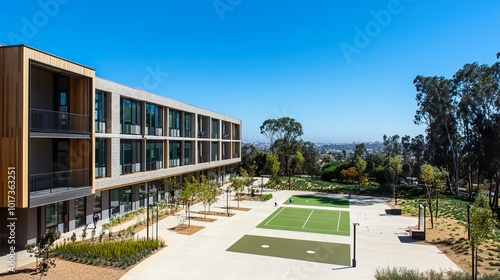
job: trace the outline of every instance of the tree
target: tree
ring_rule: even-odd
[[[400,136],[398,135],[388,136],[384,134],[383,137],[383,141],[384,149],[387,155],[390,156],[396,156],[401,155],[401,150],[402,150],[400,142]]]
[[[300,143],[303,132],[302,125],[294,119],[289,117],[283,117],[276,120],[272,119],[266,120],[260,128],[261,134],[265,134],[271,140],[271,151],[275,152],[282,167],[281,168],[288,177],[291,173],[291,159],[300,148]]]
[[[300,151],[298,149],[293,157],[292,156],[291,163],[291,170],[296,174],[300,174],[302,171],[302,166],[304,162],[304,157]]]
[[[37,260],[37,270],[40,275],[40,279],[48,274],[49,269],[56,266],[55,259],[52,252],[52,246],[55,241],[60,237],[60,233],[54,229],[50,229],[44,235],[39,238],[37,243],[30,244],[26,245],[27,252],[31,254],[30,257],[34,255]],[[38,259],[41,259],[39,263]]]
[[[241,192],[244,190],[245,184],[246,183],[244,178],[236,176],[236,174],[233,174],[230,178],[231,189],[236,193],[237,203],[238,201],[238,206],[237,206],[239,209],[239,203],[241,195]],[[245,175],[242,176],[245,176],[247,171],[241,170],[241,173]]]
[[[348,168],[343,170],[342,169],[340,173],[342,178],[349,182],[355,182],[358,176],[358,172],[355,167],[350,167]]]
[[[200,198],[204,206],[204,209],[207,205],[208,207],[208,212],[210,212],[210,207],[213,203],[217,202],[218,198],[219,195],[222,194],[222,190],[219,188],[218,183],[212,181],[208,181],[206,177],[202,175],[201,177],[200,184]],[[205,213],[204,217],[206,220],[206,210]]]
[[[474,203],[470,210],[470,239],[472,255],[472,271],[473,275],[477,280],[477,255],[479,246],[485,241],[491,237],[494,227],[494,223],[491,217],[490,208],[489,210],[487,199],[482,189],[480,189],[479,194],[475,199]]]
[[[183,188],[179,194],[179,198],[180,200],[186,207],[185,211],[186,211],[188,222],[188,228],[190,225],[190,218],[191,220],[190,211],[190,207],[194,200],[198,198],[200,194],[201,186],[200,182],[193,176],[189,179],[186,177],[184,180]]]
[[[457,110],[458,104],[453,86],[453,82],[451,80],[436,76],[430,77],[417,76],[413,81],[417,91],[416,99],[418,108],[414,120],[415,124],[426,124],[427,142],[428,155],[430,158],[430,162],[437,166],[449,166],[447,170],[454,169],[454,192],[458,196],[460,163],[460,155],[462,143],[458,133]],[[449,164],[451,158],[452,165]]]
[[[390,156],[388,160],[387,169],[390,175],[390,179],[393,190],[393,195],[395,202],[396,206],[397,204],[397,191],[396,187],[399,182],[399,177],[402,171],[402,158],[399,154],[398,156]]]
[[[368,153],[367,151],[364,143],[360,143],[355,145],[354,153],[354,157],[360,156],[363,159],[365,159]]]
[[[355,162],[355,167],[357,171],[358,174],[357,178],[356,178],[359,185],[363,184],[367,180],[365,172],[367,166],[367,162],[362,159],[360,155],[356,155]]]
[[[303,166],[303,170],[306,174],[311,176],[319,174],[318,153],[313,142],[304,142],[301,148],[301,152],[304,158]]]
[[[274,181],[275,180],[277,179],[280,167],[280,164],[279,164],[277,155],[273,153],[268,153],[266,156],[266,168],[265,166],[266,172],[270,175],[270,179]]]

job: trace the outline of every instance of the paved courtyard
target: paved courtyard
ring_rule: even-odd
[[[159,222],[159,236],[166,241],[168,246],[143,261],[124,275],[122,279],[257,279],[373,279],[377,268],[395,267],[402,266],[421,270],[460,269],[434,246],[411,243],[405,230],[408,226],[416,224],[417,218],[385,215],[387,198],[351,196],[349,208],[337,209],[350,212],[352,234],[352,223],[358,222],[356,253],[357,267],[340,266],[311,261],[305,261],[225,251],[232,245],[245,235],[251,235],[347,244],[351,244],[351,258],[353,236],[346,236],[257,228],[255,227],[276,210],[274,206],[275,198],[278,206],[291,207],[307,207],[298,205],[282,205],[292,195],[306,194],[305,192],[285,191],[270,191],[273,195],[273,199],[267,202],[241,201],[240,206],[252,209],[248,211],[231,210],[235,215],[231,217],[208,216],[217,220],[211,223],[191,220],[191,225],[204,225],[204,229],[190,236],[175,233],[168,229],[179,224],[179,216],[171,216]],[[17,252],[18,267],[33,261],[26,252]],[[225,193],[210,210],[223,212],[226,205]],[[7,257],[2,253],[0,272],[7,271]],[[193,215],[202,216],[194,213],[204,209],[202,203],[192,206]],[[238,204],[233,200],[229,204],[234,207]],[[145,229],[137,235],[146,236]],[[331,195],[338,197],[347,197],[342,195]],[[64,235],[70,236],[71,232]]]
[[[190,236],[175,233],[167,229],[178,224],[178,217],[173,216],[160,221],[159,236],[165,240],[168,246],[130,270],[122,279],[294,279],[374,279],[375,269],[380,268],[400,266],[415,268],[422,270],[435,269],[460,269],[434,246],[410,243],[405,228],[416,223],[416,218],[385,215],[386,199],[378,198],[352,196],[350,200],[351,223],[359,223],[357,230],[356,268],[304,261],[231,252],[225,250],[246,234],[253,235],[352,244],[352,237],[322,234],[255,228],[259,223],[275,211],[274,197],[279,205],[292,195],[304,194],[303,192],[275,191],[272,200],[264,202],[241,201],[239,206],[253,208],[249,211],[231,211],[237,214],[232,217],[217,217],[217,221],[210,223],[192,221],[192,224],[207,226],[206,228]],[[223,195],[212,211],[224,211],[221,207],[225,206],[226,199]],[[199,204],[193,207],[193,211],[203,210],[203,206]],[[236,207],[236,202],[232,200],[231,205]],[[146,233],[142,230],[141,235]]]

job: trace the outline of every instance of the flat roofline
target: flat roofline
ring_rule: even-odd
[[[22,44],[18,44],[20,45],[0,45],[0,48],[17,48],[22,47],[30,49],[58,59],[74,64],[90,70],[95,71],[95,69],[89,67],[61,57],[44,51]]]
[[[238,118],[234,117],[218,112],[195,105],[177,100],[165,96],[157,93],[153,93],[142,89],[130,86],[117,82],[105,79],[98,76],[94,78],[99,79],[108,82],[113,83],[117,85],[138,91],[161,98],[168,100],[168,101],[180,103],[190,106],[194,108],[221,115],[240,121],[240,125],[242,122],[242,120]],[[96,84],[94,89],[107,92],[107,90],[99,88]],[[131,99],[140,100],[137,98],[131,97]],[[148,103],[155,104],[157,103],[151,102]],[[143,100],[143,101],[148,102],[147,100]]]

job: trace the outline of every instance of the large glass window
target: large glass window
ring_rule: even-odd
[[[147,141],[146,144],[146,170],[154,170],[158,169],[163,168],[163,141],[159,140],[155,140],[153,141]]]
[[[112,217],[120,214],[120,205],[122,204],[121,195],[121,189],[113,189],[111,190],[110,191],[110,217]]]
[[[188,165],[193,164],[192,160],[191,159],[191,142],[189,141],[185,141],[184,144],[184,158],[183,165]]]
[[[180,112],[176,110],[170,109],[169,112],[169,136],[175,137],[179,137],[181,136],[180,133],[181,126],[180,125],[180,117],[181,113]]]
[[[120,140],[120,167],[121,174],[127,174],[141,171],[141,140]]]
[[[191,131],[192,115],[188,113],[184,113],[184,137],[190,138],[191,136]]]
[[[96,191],[94,195],[94,201],[95,199],[94,207],[94,211],[100,215],[101,217],[100,213],[102,210],[102,192],[98,191]]]
[[[163,135],[162,129],[163,127],[163,109],[160,107],[154,104],[148,104],[150,103],[146,104],[146,120],[147,134],[150,135]]]
[[[50,204],[45,206],[45,227],[47,230],[50,229],[57,229],[58,222],[58,218],[56,204]]]
[[[75,226],[76,228],[82,226],[86,224],[85,205],[85,197],[83,197],[75,199]]]
[[[95,178],[107,177],[106,176],[106,165],[107,161],[106,140],[107,139],[97,138],[95,140]]]
[[[178,141],[170,141],[169,144],[169,167],[173,167],[178,166],[180,165],[181,151],[181,143]]]
[[[128,212],[132,210],[132,188],[129,186],[125,187],[124,187],[122,191],[122,199],[124,207],[124,212]]]
[[[123,98],[121,100],[121,104],[120,108],[121,112],[121,133],[128,134],[141,134],[141,102],[129,99]]]
[[[106,131],[106,95],[104,92],[100,91],[97,90],[95,94],[95,132],[101,133],[105,133]]]
[[[211,138],[213,139],[217,139],[218,137],[219,126],[218,128],[219,121],[215,119],[212,119],[211,134],[212,134]]]
[[[218,142],[212,142],[211,153],[211,161],[217,161],[218,159]]]

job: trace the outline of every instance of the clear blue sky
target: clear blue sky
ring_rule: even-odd
[[[381,141],[383,134],[416,135],[424,132],[424,127],[412,124],[416,106],[413,79],[418,75],[440,75],[450,77],[467,62],[491,63],[497,62],[496,53],[500,51],[500,1],[402,1],[264,0],[217,0],[113,1],[42,0],[38,1],[0,1],[0,42],[7,44],[25,44],[95,69],[97,76],[241,119],[243,123],[243,141],[266,141],[258,129],[265,119],[292,116],[304,126],[303,140],[317,142]]]

